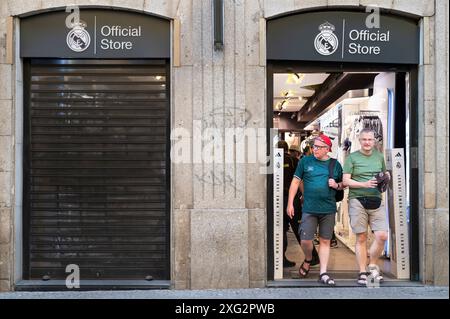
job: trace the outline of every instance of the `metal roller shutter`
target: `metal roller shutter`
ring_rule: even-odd
[[[24,167],[24,237],[24,279],[39,279],[46,275],[53,279],[64,279],[66,266],[73,263],[80,267],[81,279],[144,279],[147,275],[157,279],[169,279],[169,163],[168,159],[169,99],[169,81],[167,60],[44,60],[28,60],[25,71]]]

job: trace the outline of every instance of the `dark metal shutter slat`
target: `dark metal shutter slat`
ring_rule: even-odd
[[[26,118],[28,125],[28,163],[25,169],[26,205],[28,220],[27,266],[26,274],[29,279],[40,279],[47,274],[53,279],[66,279],[65,267],[69,264],[80,265],[81,279],[143,279],[149,275],[156,279],[169,279],[169,239],[168,144],[168,125],[169,121],[167,61],[134,61],[127,66],[125,61],[83,61],[69,60],[69,66],[53,60],[34,60],[29,63],[28,100]]]

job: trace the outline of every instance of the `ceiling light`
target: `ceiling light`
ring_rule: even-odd
[[[275,107],[277,110],[281,111],[283,109],[284,105],[286,102],[286,100],[284,100],[279,102],[278,102]]]
[[[275,107],[276,110],[281,110],[281,101],[277,103]]]
[[[286,84],[293,84],[297,83],[295,81],[294,75],[292,74],[288,74],[287,81],[286,79]]]
[[[295,97],[295,91],[291,90],[281,90],[280,93],[281,96],[284,97],[289,98],[287,99],[294,97]]]
[[[303,79],[305,75],[306,74],[298,73],[289,73],[286,82],[286,84],[300,84]]]

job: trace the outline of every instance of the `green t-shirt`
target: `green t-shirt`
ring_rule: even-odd
[[[323,161],[316,159],[313,155],[302,158],[299,163],[295,172],[294,177],[302,180],[304,185],[304,201],[302,211],[311,214],[329,214],[336,213],[336,204],[335,197],[336,191],[328,186],[329,170],[330,159]],[[336,162],[334,170],[334,178],[336,182],[342,182],[342,167],[340,163]]]
[[[351,179],[358,182],[365,182],[373,178],[378,173],[386,170],[383,154],[376,150],[373,150],[371,155],[365,155],[360,151],[352,152],[345,161],[343,172],[345,174],[351,174]],[[381,194],[377,188],[350,188],[349,193],[349,199],[359,197],[369,196],[381,198]]]

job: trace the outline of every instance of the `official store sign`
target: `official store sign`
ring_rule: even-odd
[[[365,24],[370,13],[360,12],[332,11],[334,12],[319,12],[299,14],[267,21],[267,58],[275,60],[293,60],[316,61],[345,62],[363,62],[382,63],[419,64],[419,28],[417,22],[396,16],[381,14],[378,28]]]
[[[21,19],[21,57],[73,58],[170,58],[170,24],[168,20],[142,14],[112,10],[85,10],[81,9],[78,16],[72,17],[73,13],[68,13],[64,11],[41,14]]]
[[[99,48],[102,50],[133,50],[133,44],[132,37],[142,37],[142,26],[135,27],[127,26],[129,27],[103,25],[100,30],[100,33],[102,37],[99,42]],[[74,25],[72,30],[67,34],[67,44],[70,49],[76,52],[83,52],[90,46],[90,37],[89,33],[85,28],[85,23],[78,23]],[[113,37],[120,37],[125,39],[121,41],[113,40]]]

